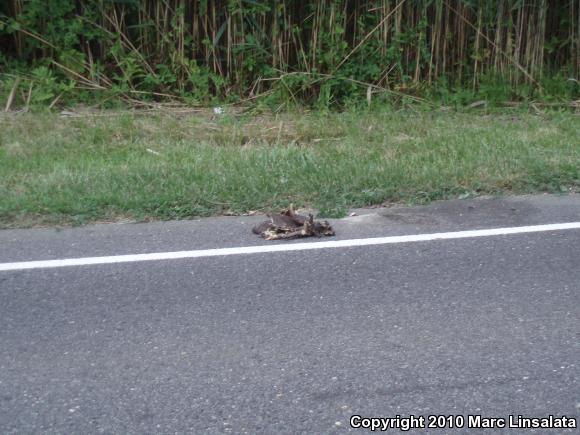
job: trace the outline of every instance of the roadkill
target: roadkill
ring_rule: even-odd
[[[297,214],[291,205],[288,209],[284,209],[279,213],[272,213],[267,215],[269,219],[254,227],[252,231],[267,240],[290,239],[294,238],[309,237],[333,236],[335,233],[328,221],[315,221],[311,213],[308,216]]]

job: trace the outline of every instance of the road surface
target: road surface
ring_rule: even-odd
[[[351,416],[378,417],[449,415],[464,417],[463,428],[419,428],[407,433],[468,433],[468,416],[508,419],[509,415],[537,418],[552,416],[580,419],[580,228],[504,235],[275,252],[241,253],[233,255],[0,271],[0,433],[125,433],[267,433],[365,433],[351,426]],[[0,266],[20,262],[226,248],[283,245],[305,242],[265,242],[249,232],[260,217],[228,217],[180,222],[91,226],[71,229],[0,230]],[[424,207],[359,210],[359,215],[335,221],[337,240],[347,240],[580,222],[580,196],[539,196],[440,202]],[[493,433],[567,433],[564,429],[520,430],[507,427]]]

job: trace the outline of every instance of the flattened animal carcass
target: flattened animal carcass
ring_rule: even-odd
[[[292,206],[290,208],[283,210],[279,213],[268,214],[269,219],[254,227],[252,231],[267,240],[287,239],[316,236],[317,237],[335,235],[334,231],[328,221],[315,221],[312,214],[306,216],[295,213]]]

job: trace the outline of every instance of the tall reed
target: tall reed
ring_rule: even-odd
[[[3,46],[4,58],[36,64],[54,60],[52,66],[85,86],[109,88],[115,84],[132,91],[149,91],[159,94],[203,94],[253,96],[267,91],[282,78],[299,72],[311,78],[307,85],[318,85],[332,78],[348,78],[381,88],[404,91],[442,81],[477,88],[483,77],[494,77],[516,88],[522,84],[538,86],[542,77],[557,71],[576,81],[580,75],[580,0],[168,0],[5,0],[0,7],[0,42]]]

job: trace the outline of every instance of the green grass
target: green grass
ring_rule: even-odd
[[[127,113],[110,116],[88,116],[80,118],[63,118],[55,114],[4,115],[0,120],[0,226],[4,228],[119,220],[174,219],[279,208],[290,204],[315,207],[325,216],[338,216],[348,208],[391,202],[416,203],[439,199],[483,194],[580,191],[580,118],[576,114],[551,112],[542,115],[449,113],[444,112],[374,111],[336,114],[288,114],[280,116],[226,116],[216,122],[206,113],[183,115],[134,115]]]

